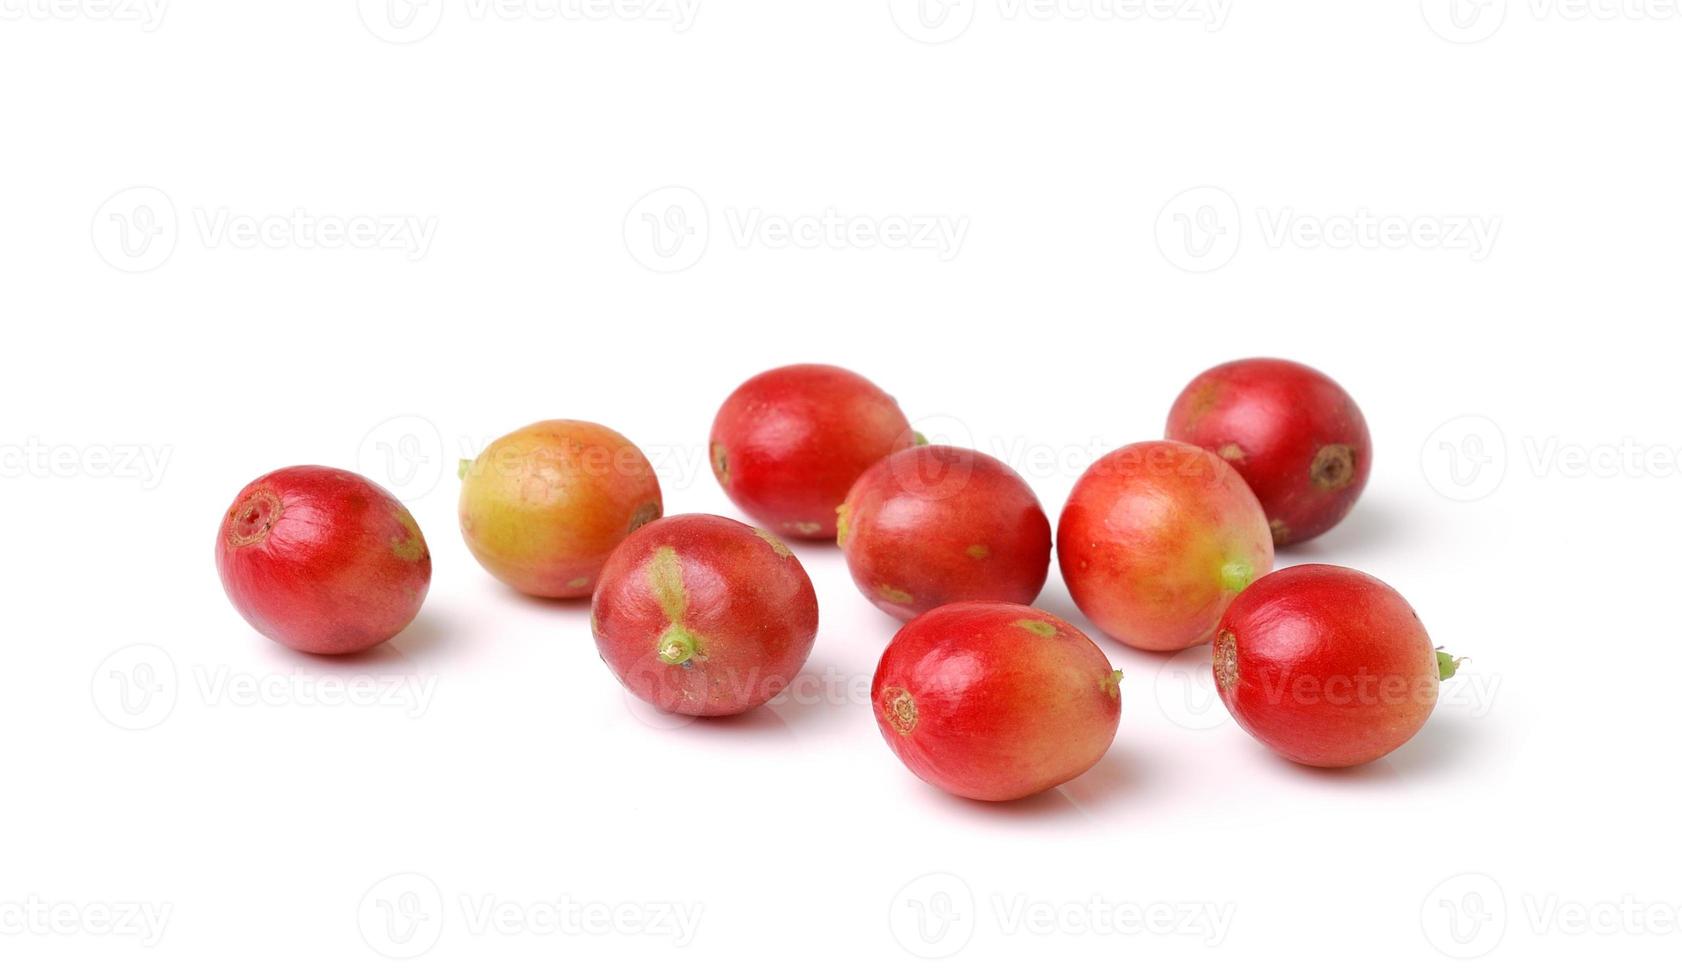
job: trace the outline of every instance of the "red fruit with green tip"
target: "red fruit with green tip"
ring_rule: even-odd
[[[1371,439],[1363,415],[1351,396],[1328,376],[1312,368],[1287,360],[1259,358],[1231,362],[1211,369],[1193,380],[1176,400],[1166,428],[1167,438],[1199,445],[1221,456],[1237,469],[1256,494],[1266,512],[1276,545],[1301,543],[1326,532],[1345,518],[1361,495],[1372,469]]]
[[[1012,469],[996,459],[972,450],[947,446],[924,446],[892,454],[874,464],[853,486],[841,508],[839,542],[856,585],[879,608],[903,621],[950,602],[973,600],[1031,603],[1040,593],[1048,573],[1051,548],[1050,524],[1031,489]]]
[[[1440,680],[1452,677],[1458,662],[1435,649],[1415,611],[1396,591],[1374,577],[1343,567],[1314,564],[1289,567],[1258,580],[1229,607],[1215,635],[1213,670],[1222,699],[1243,728],[1274,751],[1292,761],[1316,767],[1347,767],[1377,760],[1407,742],[1425,724],[1437,701]]]
[[[908,422],[894,399],[865,378],[836,366],[806,364],[775,368],[747,380],[728,397],[715,418],[709,443],[714,474],[733,502],[756,521],[783,536],[807,539],[834,539],[837,533],[836,510],[857,478],[877,460],[915,441]]]
[[[592,604],[592,630],[602,658],[631,693],[664,711],[695,716],[735,715],[770,700],[794,679],[810,654],[818,626],[818,602],[806,572],[787,546],[770,533],[719,516],[682,515],[655,521],[632,534],[613,554],[602,571]]]
[[[1145,442],[1118,449],[1096,462],[1078,481],[1059,520],[1057,546],[1061,570],[1076,605],[1104,632],[1134,647],[1154,651],[1176,651],[1207,642],[1226,607],[1241,590],[1273,567],[1273,546],[1262,507],[1234,469],[1212,453],[1182,442]]]
[[[375,647],[400,633],[417,615],[430,585],[431,559],[426,543],[411,513],[396,498],[361,475],[329,467],[297,466],[276,470],[245,486],[225,514],[217,538],[216,563],[225,592],[237,610],[258,632],[292,649],[315,654],[347,654]]]
[[[1096,764],[1112,744],[1119,725],[1121,672],[1112,669],[1102,652],[1076,628],[1049,613],[1010,603],[966,602],[943,606],[917,617],[899,631],[882,656],[872,683],[872,701],[879,729],[893,751],[914,774],[947,792],[979,801],[1005,801],[1027,797],[1074,779]]]

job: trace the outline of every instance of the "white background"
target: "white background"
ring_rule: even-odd
[[[0,385],[5,606],[10,626],[0,709],[8,777],[0,840],[0,967],[7,975],[536,976],[611,969],[825,973],[912,970],[961,975],[1464,974],[1476,969],[1635,976],[1677,959],[1681,869],[1675,837],[1677,457],[1675,390],[1678,18],[1672,7],[1470,2],[1027,7],[1005,0],[936,4],[736,2],[617,8],[420,3],[406,29],[371,3],[0,3],[4,380]],[[1258,353],[1299,358],[1334,374],[1364,405],[1378,449],[1371,488],[1344,527],[1281,557],[1353,564],[1399,587],[1441,643],[1471,659],[1420,736],[1385,760],[1351,772],[1314,772],[1276,760],[1228,721],[1206,678],[1207,648],[1166,659],[1103,643],[1126,675],[1122,729],[1107,759],[1067,787],[1012,806],[972,805],[919,784],[881,744],[863,691],[894,625],[855,592],[833,548],[797,548],[821,595],[823,627],[800,694],[735,721],[674,726],[628,704],[590,645],[584,606],[521,599],[476,567],[456,532],[453,459],[541,417],[584,417],[621,429],[659,463],[669,512],[734,512],[705,468],[705,434],[720,400],[750,373],[796,360],[840,362],[877,380],[932,437],[994,452],[1029,477],[1053,518],[1079,471],[1104,449],[1155,436],[1179,387],[1211,363]],[[224,601],[211,560],[216,522],[241,485],[264,471],[303,461],[357,468],[409,499],[435,556],[431,598],[413,627],[374,654],[335,661],[292,655],[255,635]],[[319,223],[398,231],[323,248]],[[780,237],[830,213],[850,220],[842,237]],[[1081,623],[1054,572],[1040,605]]]

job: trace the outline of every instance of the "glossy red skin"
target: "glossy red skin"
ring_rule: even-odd
[[[1300,543],[1321,535],[1346,518],[1368,482],[1372,463],[1371,438],[1362,413],[1348,393],[1327,375],[1301,364],[1281,359],[1256,358],[1216,366],[1193,380],[1175,401],[1166,428],[1168,438],[1203,446],[1231,462],[1258,496],[1269,519],[1276,545]]]
[[[735,715],[768,701],[792,681],[810,655],[819,622],[815,591],[801,564],[774,535],[726,518],[707,515],[681,515],[654,521],[632,534],[609,558],[592,601],[592,630],[602,658],[631,693],[666,712],[697,716]],[[686,655],[682,663],[670,663],[661,653]],[[684,645],[674,652],[674,636]]]
[[[894,399],[866,379],[845,369],[824,365],[803,364],[777,368],[748,379],[728,397],[715,418],[710,437],[712,469],[731,500],[757,522],[783,536],[807,539],[834,539],[837,533],[836,510],[857,478],[874,463],[896,449],[909,447],[914,439],[910,425]]]
[[[1059,519],[1057,547],[1062,574],[1078,607],[1104,632],[1135,648],[1163,652],[1181,650],[1207,641],[1228,604],[1250,582],[1271,570],[1274,556],[1266,519],[1258,501],[1234,469],[1208,451],[1187,444],[1161,441],[1132,444],[1101,458],[1079,479]]]
[[[430,585],[431,559],[424,538],[410,513],[396,498],[360,475],[326,466],[296,466],[274,471],[246,485],[225,514],[217,537],[216,564],[225,591],[239,613],[263,635],[299,651],[317,654],[344,654],[365,650],[391,639],[416,617]]]
[[[1072,625],[1042,611],[1010,603],[968,602],[942,606],[911,621],[894,637],[879,663],[872,684],[872,701],[880,732],[901,761],[920,778],[948,792],[980,801],[1006,801],[1027,797],[1074,779],[1097,763],[1114,740],[1121,712],[1120,677],[1094,643]]]
[[[1376,578],[1343,567],[1314,564],[1290,567],[1258,580],[1231,605],[1216,632],[1214,670],[1222,699],[1243,728],[1274,751],[1295,762],[1318,767],[1348,767],[1380,759],[1409,740],[1426,722],[1438,698],[1440,669],[1436,652],[1417,614],[1399,594]]]
[[[899,619],[908,620],[940,605],[969,599],[1030,604],[1042,589],[1050,566],[1051,526],[1030,487],[1010,467],[985,454],[954,446],[923,446],[891,454],[873,465],[853,486],[842,506],[838,540],[855,583],[875,606]]]

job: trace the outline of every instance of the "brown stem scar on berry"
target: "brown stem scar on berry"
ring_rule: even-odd
[[[1213,658],[1214,672],[1218,686],[1223,693],[1231,691],[1238,682],[1237,648],[1235,635],[1230,631],[1221,631],[1216,639]]]
[[[792,552],[786,544],[768,531],[756,527],[752,529],[754,533],[766,542],[779,557],[788,558],[792,556]]]
[[[1039,620],[1029,619],[1017,620],[1014,625],[1038,636],[1045,637],[1051,637],[1057,634],[1057,628],[1049,623]]]
[[[1200,385],[1191,395],[1188,405],[1189,422],[1195,423],[1200,420],[1210,412],[1219,402],[1223,387],[1219,381],[1209,380]]]
[[[1246,456],[1242,448],[1235,443],[1229,443],[1219,448],[1218,455],[1229,462],[1241,462],[1245,460]]]
[[[903,688],[891,687],[884,690],[882,698],[883,713],[891,727],[900,735],[907,735],[915,728],[918,721],[918,710],[914,699],[910,693]]]
[[[712,463],[715,473],[721,484],[728,486],[730,477],[727,454],[724,446],[720,443],[713,443],[711,447],[711,455]]]
[[[836,507],[837,519],[837,544],[841,547],[845,547],[849,531],[850,506],[844,503]]]
[[[1291,534],[1288,526],[1282,519],[1273,519],[1269,525],[1273,541],[1277,547],[1287,543]]]
[[[1348,485],[1355,477],[1356,463],[1353,450],[1345,444],[1330,444],[1320,448],[1310,468],[1310,477],[1315,486],[1328,491],[1340,489]]]
[[[633,513],[629,522],[627,534],[633,532],[661,516],[662,509],[660,502],[651,500],[640,505]]]
[[[252,493],[240,506],[230,513],[230,521],[227,532],[230,544],[235,547],[244,547],[263,541],[284,512],[284,506],[279,496],[270,489],[260,488]]]
[[[990,550],[985,544],[975,544],[970,546],[966,549],[966,553],[971,559],[982,560],[990,557]]]

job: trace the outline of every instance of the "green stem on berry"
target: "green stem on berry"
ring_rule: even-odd
[[[1467,658],[1456,658],[1446,652],[1441,646],[1435,650],[1439,669],[1440,679],[1445,681],[1454,677],[1460,666]]]
[[[663,633],[656,644],[657,655],[661,662],[671,666],[685,666],[699,654],[699,641],[692,632],[681,626],[674,624]]]
[[[1235,594],[1241,592],[1249,586],[1254,579],[1254,569],[1247,563],[1235,560],[1224,565],[1221,570],[1221,576],[1222,586],[1225,591]]]

